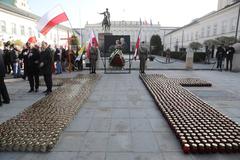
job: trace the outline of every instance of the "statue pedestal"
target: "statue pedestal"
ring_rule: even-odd
[[[188,50],[187,52],[186,59],[185,68],[190,70],[193,69],[193,55],[194,55],[192,50]]]
[[[103,38],[107,35],[112,35],[112,33],[98,33],[98,38],[99,48],[101,51],[102,52],[106,52],[104,48],[105,39]]]

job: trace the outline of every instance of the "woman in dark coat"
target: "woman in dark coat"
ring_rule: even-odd
[[[48,49],[47,44],[46,42],[42,42],[42,46],[40,56],[40,71],[43,76],[44,76],[44,80],[47,87],[47,90],[43,92],[47,94],[46,95],[50,94],[52,91],[52,72],[51,67],[52,61],[51,52],[49,48]]]

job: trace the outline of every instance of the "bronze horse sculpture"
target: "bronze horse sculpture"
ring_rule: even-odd
[[[109,20],[105,17],[102,22],[102,27],[104,31],[110,31],[110,28],[111,24]]]
[[[111,22],[110,21],[110,14],[108,10],[108,8],[106,8],[106,11],[98,14],[103,14],[104,16],[104,18],[102,22],[102,27],[104,31],[110,31]]]

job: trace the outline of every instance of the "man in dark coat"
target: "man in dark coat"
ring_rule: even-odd
[[[4,48],[3,52],[4,56],[5,72],[8,74],[12,73],[11,72],[11,65],[10,52],[9,48],[10,44],[9,40],[8,42],[4,43]]]
[[[46,42],[42,42],[42,48],[40,56],[40,71],[44,77],[44,80],[47,87],[47,90],[43,92],[47,94],[46,95],[50,94],[52,91],[52,72],[51,67],[52,61],[51,52]]]
[[[27,66],[28,70],[27,75],[28,73],[28,78],[30,86],[30,88],[29,92],[33,92],[34,90],[34,84],[35,86],[35,92],[38,92],[39,84],[39,75],[40,69],[39,71],[40,55],[39,50],[37,46],[30,46],[29,52],[28,55]]]
[[[29,45],[31,45],[27,42],[22,51],[19,57],[23,62],[24,66],[24,72],[22,78],[25,80],[27,76],[28,62],[27,63],[28,59],[29,48],[30,50]]]
[[[91,67],[90,74],[94,73],[95,75],[96,73],[96,62],[98,59],[98,49],[96,47],[94,42],[92,42],[92,47],[90,49],[90,61]]]
[[[229,64],[230,62],[230,71],[232,71],[232,66],[233,56],[235,52],[235,50],[232,46],[231,44],[227,49],[226,52],[226,70],[228,70]]]
[[[148,52],[149,52],[146,46],[145,47],[145,43],[146,42],[142,41],[138,51],[140,62],[140,71],[141,73],[145,73],[145,69],[146,63],[148,56]]]
[[[216,57],[217,59],[217,68],[221,69],[219,70],[222,71],[222,62],[224,58],[225,54],[226,53],[224,48],[222,44],[221,47],[220,45],[217,49]]]
[[[5,68],[3,56],[3,52],[0,48],[0,105],[1,107],[2,103],[7,103],[6,104],[10,103],[10,99],[8,93],[4,80],[5,74]],[[3,102],[2,102],[1,97],[3,98]]]
[[[66,71],[66,67],[65,69],[66,66],[66,63],[67,59],[66,61],[67,57],[67,53],[65,49],[61,46],[60,49],[62,52],[61,62],[62,66],[62,71]]]

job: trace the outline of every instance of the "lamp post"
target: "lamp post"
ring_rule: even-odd
[[[240,13],[240,5],[239,3],[239,7],[238,14],[237,23],[235,35],[235,44],[237,42],[238,32],[239,25]]]

